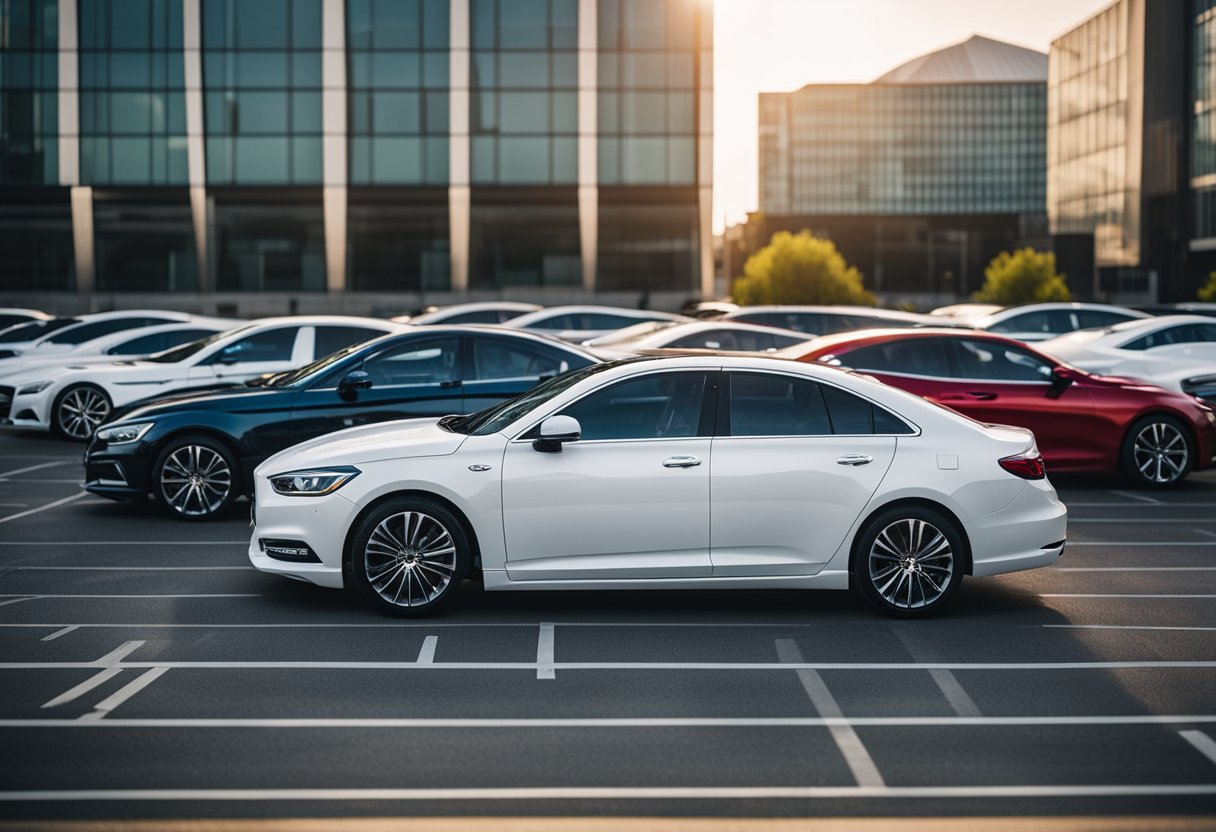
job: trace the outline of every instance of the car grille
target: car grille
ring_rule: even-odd
[[[9,386],[0,386],[0,419],[5,419],[9,418],[13,398],[15,391],[15,387]]]

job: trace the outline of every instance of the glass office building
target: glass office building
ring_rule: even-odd
[[[1190,178],[1192,219],[1188,249],[1191,263],[1192,282],[1206,282],[1206,276],[1216,270],[1216,0],[1192,0],[1189,21],[1191,25],[1191,96],[1189,112],[1190,122]]]
[[[706,0],[2,0],[0,9],[0,295],[10,300],[58,290],[93,299],[104,293],[173,293],[180,306],[240,308],[253,293],[288,293],[307,309],[338,293],[345,308],[359,308],[360,296],[406,293],[399,305],[508,294],[545,301],[620,292],[689,295],[711,290],[712,4]]]
[[[978,289],[987,262],[1001,250],[1038,241],[1045,236],[1046,55],[979,36],[900,66],[870,84],[811,85],[790,93],[760,96],[760,209],[771,228],[808,228],[834,240],[849,261],[863,270],[869,286],[881,292],[959,295]]]

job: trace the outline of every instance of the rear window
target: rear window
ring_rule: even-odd
[[[865,346],[840,355],[840,361],[847,366],[863,370],[942,378],[952,376],[945,345],[942,339],[925,337],[894,341]]]

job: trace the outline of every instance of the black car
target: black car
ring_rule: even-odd
[[[411,333],[386,336],[341,350],[302,368],[256,381],[242,387],[180,395],[130,408],[95,433],[85,457],[87,491],[118,500],[144,499],[149,493],[171,514],[182,519],[207,519],[222,513],[239,495],[251,493],[253,469],[268,457],[290,446],[333,431],[380,421],[474,412],[522,393],[543,379],[597,362],[598,358],[578,348],[543,336],[487,327],[439,326]]]

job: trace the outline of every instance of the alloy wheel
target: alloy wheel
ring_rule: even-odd
[[[110,404],[100,391],[85,386],[68,392],[59,404],[59,424],[64,433],[69,437],[76,440],[88,440],[97,428],[104,422],[110,411]]]
[[[160,476],[160,488],[165,502],[172,510],[187,516],[202,516],[214,513],[222,508],[232,487],[232,473],[229,465],[222,455],[207,446],[189,444],[176,449],[165,459]]]
[[[1177,427],[1167,422],[1153,422],[1143,427],[1136,436],[1133,446],[1133,461],[1140,475],[1148,481],[1159,484],[1168,484],[1182,477],[1186,472],[1189,459],[1189,451],[1186,439]]]
[[[868,556],[868,575],[875,592],[886,602],[896,609],[912,610],[930,607],[945,595],[953,576],[954,553],[948,538],[939,528],[921,519],[905,518],[889,524],[875,537]]]
[[[388,515],[372,531],[364,550],[363,564],[368,584],[382,600],[394,606],[411,608],[426,606],[440,597],[451,582],[457,567],[457,549],[451,533],[439,520],[427,513],[408,511]]]

